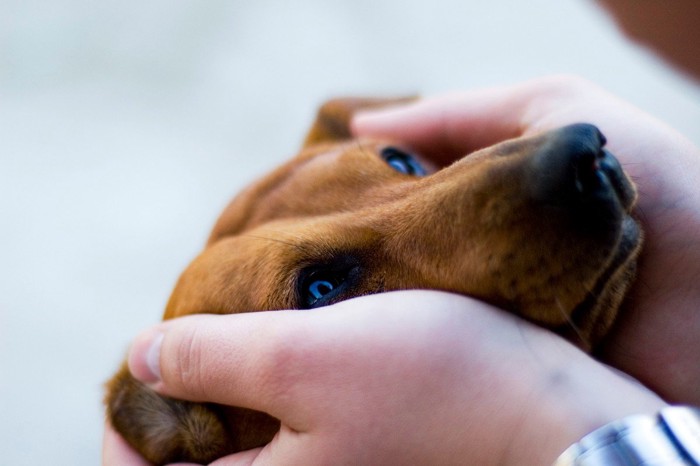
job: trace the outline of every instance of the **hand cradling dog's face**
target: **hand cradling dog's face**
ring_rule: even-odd
[[[480,298],[562,334],[586,349],[598,342],[610,328],[633,277],[642,234],[631,214],[636,198],[636,190],[615,159],[604,147],[605,139],[594,125],[577,124],[531,137],[511,140],[471,154],[439,170],[398,141],[352,140],[347,126],[353,110],[379,101],[341,100],[324,105],[300,155],[242,192],[223,212],[204,251],[183,273],[166,308],[166,319],[193,313],[234,313],[267,310],[316,308],[361,295],[401,289],[438,289]],[[107,400],[111,421],[124,437],[152,462],[192,461],[203,463],[230,452],[257,447],[272,439],[278,424],[266,415],[246,410],[165,400],[132,379],[124,367],[111,383]],[[182,421],[191,415],[207,428],[199,432],[189,432]],[[167,426],[152,436],[153,412],[159,413],[158,422]]]

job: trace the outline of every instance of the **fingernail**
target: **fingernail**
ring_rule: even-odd
[[[147,384],[152,384],[161,380],[160,365],[160,354],[164,333],[159,329],[151,329],[138,336],[134,341],[130,350],[128,360],[128,364],[130,371],[135,378]]]

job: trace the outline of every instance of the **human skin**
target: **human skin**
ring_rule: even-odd
[[[605,422],[634,413],[653,412],[665,404],[656,395],[579,351],[555,335],[470,298],[429,291],[412,291],[383,294],[352,300],[315,311],[286,311],[225,316],[192,316],[163,323],[141,336],[133,345],[129,360],[133,374],[164,394],[264,410],[281,419],[284,428],[269,446],[222,459],[214,464],[549,464],[568,445]],[[555,77],[504,88],[483,90],[426,99],[400,109],[358,116],[353,127],[357,135],[382,135],[401,140],[441,164],[505,139],[581,121],[596,123],[607,137],[610,150],[618,156],[640,186],[639,210],[647,235],[647,247],[640,263],[640,278],[618,324],[599,354],[610,364],[637,377],[669,400],[700,405],[696,386],[700,386],[697,305],[700,301],[694,282],[699,275],[699,200],[696,192],[698,149],[670,128],[577,77]],[[121,455],[134,455],[107,427],[103,464],[120,464]]]
[[[313,311],[280,311],[227,316],[191,316],[166,322],[138,338],[128,360],[133,373],[165,395],[261,409],[281,419],[282,430],[267,447],[222,458],[215,465],[252,464],[306,465],[313,464],[418,464],[539,465],[551,463],[564,448],[591,430],[610,421],[633,413],[657,411],[664,403],[651,392],[598,363],[561,338],[502,311],[466,297],[435,291],[406,291],[367,296]],[[160,340],[160,351],[154,353],[150,345]]]
[[[598,351],[600,357],[615,367],[638,378],[669,401],[700,405],[700,315],[700,288],[697,284],[700,271],[700,150],[672,128],[586,81],[576,77],[560,76],[535,80],[519,85],[451,94],[422,100],[408,106],[359,116],[354,122],[354,131],[357,136],[381,135],[401,140],[421,153],[446,164],[475,150],[509,138],[532,134],[576,122],[589,122],[598,126],[607,137],[609,150],[616,155],[639,188],[638,214],[646,234],[645,246],[639,264],[638,278],[613,332]]]

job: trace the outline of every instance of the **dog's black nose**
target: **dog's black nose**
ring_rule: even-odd
[[[617,159],[603,148],[606,142],[605,138],[596,126],[588,124],[574,124],[549,133],[544,136],[542,143],[533,159],[528,181],[535,199],[544,203],[561,206],[569,209],[594,211],[610,209],[620,205],[627,210],[634,201],[634,190],[625,176]]]

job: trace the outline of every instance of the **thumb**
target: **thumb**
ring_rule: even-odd
[[[265,411],[270,407],[265,404],[269,398],[264,392],[266,375],[265,371],[269,364],[270,351],[265,345],[277,327],[269,318],[269,313],[257,313],[234,315],[195,315],[169,320],[144,332],[134,340],[128,355],[128,365],[133,376],[163,395],[194,401],[203,401],[251,408]],[[283,311],[276,311],[276,319],[281,319]]]

